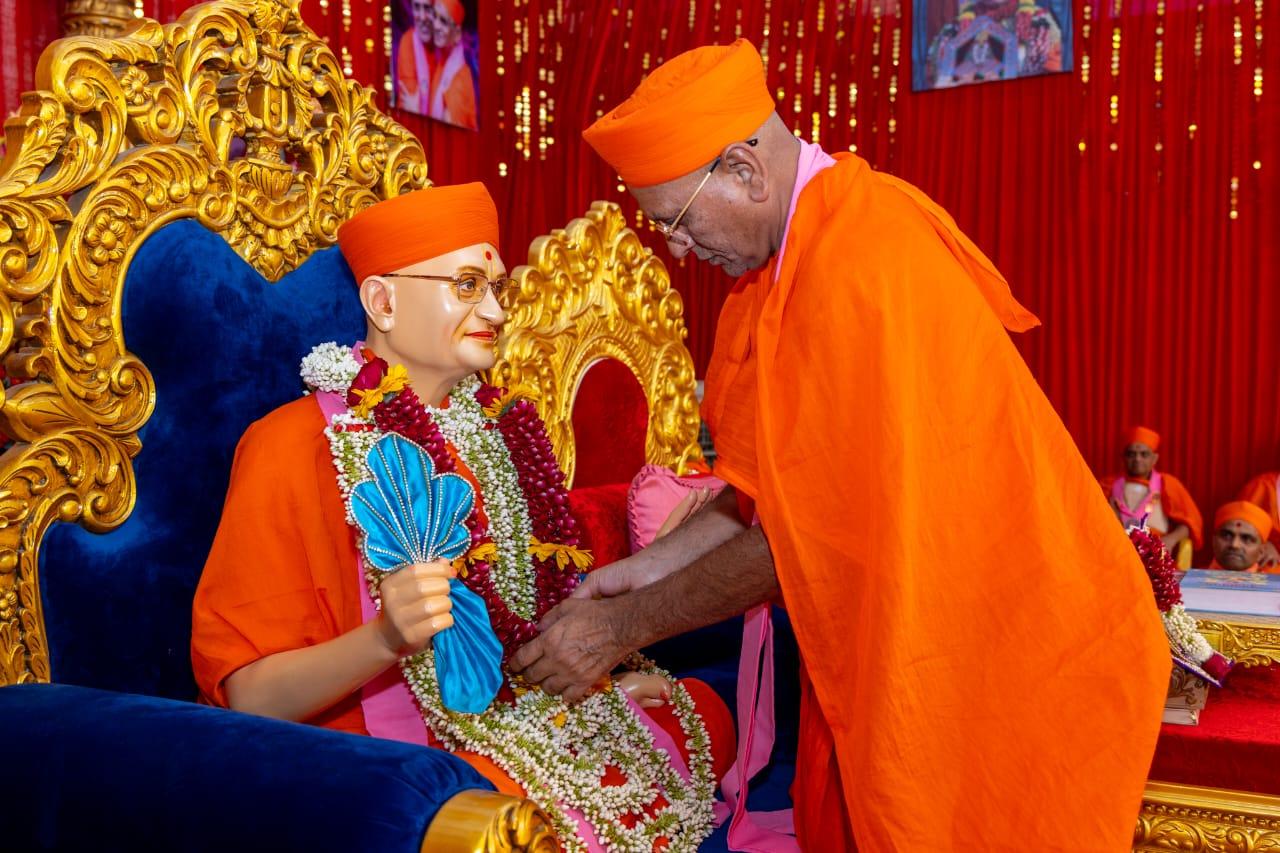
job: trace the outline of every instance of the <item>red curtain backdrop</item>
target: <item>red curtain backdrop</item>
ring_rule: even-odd
[[[514,265],[534,236],[564,224],[598,198],[619,201],[635,215],[615,176],[579,139],[581,129],[624,97],[649,69],[688,47],[747,36],[762,49],[782,115],[803,136],[836,151],[854,148],[879,168],[913,181],[940,201],[1006,274],[1019,298],[1046,322],[1018,344],[1091,463],[1101,472],[1118,465],[1118,433],[1126,423],[1142,421],[1165,435],[1161,466],[1185,480],[1208,516],[1254,472],[1280,467],[1278,216],[1280,161],[1280,0],[1110,0],[1075,3],[1075,67],[1071,73],[918,94],[910,93],[910,9],[894,2],[662,0],[479,0],[482,129],[476,134],[398,112],[395,116],[422,138],[436,182],[486,181],[504,214],[504,254]],[[386,91],[390,64],[384,0],[303,0],[304,18],[329,40],[356,78]],[[37,48],[57,30],[58,4],[0,0],[0,105],[8,113],[30,81]],[[673,278],[686,299],[692,351],[700,369],[706,364],[720,302],[731,284],[718,271],[672,262]],[[145,15],[171,20],[191,0],[139,0]],[[640,227],[645,239],[670,262],[656,233]]]

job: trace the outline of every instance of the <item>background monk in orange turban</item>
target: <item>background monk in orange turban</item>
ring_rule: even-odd
[[[630,559],[602,568],[543,621],[544,634],[518,652],[512,663],[548,688],[574,697],[628,650],[719,620],[780,595],[792,619],[803,662],[799,756],[793,793],[798,840],[811,851],[916,851],[1129,849],[1169,678],[1168,648],[1143,568],[1070,437],[1006,334],[1037,325],[990,263],[926,195],[845,152],[831,156],[794,136],[776,113],[755,47],[740,42],[690,51],[657,67],[630,98],[585,131],[584,138],[617,170],[678,258],[691,254],[740,277],[721,313],[703,409],[719,454],[716,473],[733,486],[681,527]]]
[[[204,701],[233,709],[416,743],[449,745],[505,792],[528,794],[553,816],[561,833],[591,836],[610,849],[626,846],[616,836],[645,833],[646,819],[665,820],[656,834],[687,850],[709,832],[714,779],[732,762],[733,730],[729,711],[707,685],[689,680],[669,682],[662,673],[628,671],[614,679],[621,689],[597,693],[589,726],[578,726],[575,710],[511,682],[501,670],[476,708],[450,715],[430,673],[407,683],[443,632],[455,627],[457,574],[479,605],[479,623],[493,630],[503,659],[536,632],[536,619],[569,592],[578,561],[576,523],[565,509],[563,482],[553,482],[554,457],[539,455],[545,433],[532,404],[480,383],[475,373],[491,368],[505,315],[498,298],[512,283],[498,254],[498,218],[492,199],[481,184],[427,188],[373,205],[339,228],[339,245],[353,273],[368,323],[363,344],[321,344],[303,363],[303,380],[317,392],[286,404],[250,426],[237,449],[224,510],[194,601],[191,656]],[[359,441],[398,433],[432,457],[436,472],[454,472],[472,485],[475,507],[465,520],[466,547],[458,562],[416,563],[382,575],[365,571],[349,492],[371,472],[359,469],[368,447]],[[601,790],[631,782],[628,798],[606,798]],[[491,656],[489,669],[457,667],[465,674],[499,669]],[[593,738],[602,725],[609,738]]]
[[[1171,553],[1179,542],[1189,538],[1193,547],[1199,549],[1203,543],[1203,517],[1186,487],[1173,475],[1155,469],[1161,438],[1154,430],[1135,425],[1124,432],[1123,441],[1124,474],[1104,477],[1099,481],[1116,514],[1126,528],[1144,523],[1160,536]]]
[[[1268,568],[1280,565],[1280,472],[1267,472],[1251,479],[1241,490],[1237,497],[1240,500],[1251,502],[1267,511],[1271,522],[1271,530],[1270,537],[1264,544],[1259,564]]]
[[[1224,505],[1215,514],[1213,543],[1214,559],[1209,568],[1253,572],[1268,571],[1259,565],[1263,548],[1273,529],[1269,513],[1260,507],[1247,501],[1235,501]]]

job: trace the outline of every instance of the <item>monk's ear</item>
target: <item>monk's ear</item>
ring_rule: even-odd
[[[359,293],[362,306],[370,323],[381,332],[389,332],[394,325],[395,305],[394,284],[378,276],[372,276],[365,279],[360,286]]]
[[[745,142],[738,142],[730,145],[723,150],[721,157],[723,165],[745,188],[748,196],[754,202],[768,201],[769,196],[768,175],[765,163],[756,148]]]

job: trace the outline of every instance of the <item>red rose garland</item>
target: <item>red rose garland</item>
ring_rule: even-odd
[[[497,425],[510,454],[528,509],[534,537],[540,541],[578,547],[579,540],[577,523],[569,511],[567,489],[544,426],[532,402],[520,398],[508,404],[487,428]],[[462,581],[485,600],[493,628],[504,649],[504,663],[519,648],[538,635],[537,621],[570,593],[579,581],[574,570],[562,570],[553,559],[535,559],[535,619],[527,620],[512,612],[495,589],[490,562],[480,559],[470,565]],[[458,468],[441,431],[413,389],[407,387],[373,407],[372,414],[379,431],[394,432],[424,448],[440,472],[453,472]],[[476,506],[466,522],[471,535],[470,552],[492,540]],[[357,380],[361,387],[374,387],[388,368],[384,360],[376,359],[366,364]],[[493,386],[482,384],[475,396],[482,407],[491,406],[504,392]]]

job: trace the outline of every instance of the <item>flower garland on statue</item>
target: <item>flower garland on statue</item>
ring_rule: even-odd
[[[354,528],[348,497],[356,484],[369,477],[365,455],[381,435],[394,431],[425,449],[440,472],[457,470],[450,444],[479,483],[482,499],[466,522],[471,538],[469,549],[456,563],[463,582],[484,599],[506,660],[537,633],[537,620],[569,594],[592,558],[582,550],[560,470],[537,410],[529,399],[470,377],[455,387],[445,408],[426,407],[413,391],[401,365],[391,367],[365,350],[362,365],[351,349],[328,342],[315,348],[302,362],[302,378],[309,388],[344,395],[350,410],[334,417],[326,432],[334,456],[338,484]],[[508,677],[508,686],[486,712],[477,716],[448,711],[441,700],[431,647],[400,663],[429,728],[447,747],[485,754],[525,787],[529,796],[550,815],[568,850],[587,849],[570,809],[584,816],[607,848],[649,852],[660,838],[670,851],[693,850],[710,834],[714,788],[708,735],[686,689],[647,659],[633,654],[625,664],[636,671],[658,673],[673,681],[672,705],[688,744],[690,780],[681,776],[621,690],[603,689],[573,707],[539,689],[526,689]],[[601,785],[607,767],[622,771],[624,783]],[[369,572],[370,593],[377,603],[379,573]]]
[[[1173,656],[1180,665],[1220,687],[1233,662],[1214,650],[1199,631],[1196,621],[1183,607],[1176,566],[1160,537],[1144,527],[1131,527],[1129,537],[1137,550],[1150,579]]]

